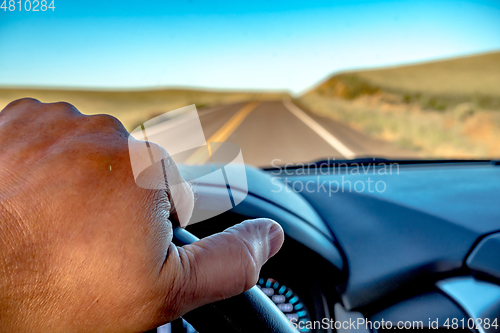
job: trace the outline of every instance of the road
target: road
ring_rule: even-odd
[[[262,167],[292,163],[305,163],[327,158],[342,159],[349,159],[357,157],[371,157],[410,158],[414,153],[400,149],[389,143],[370,137],[334,120],[312,114],[288,101],[262,101],[221,105],[198,111],[200,119],[207,141],[220,142],[232,142],[240,146],[246,164]]]

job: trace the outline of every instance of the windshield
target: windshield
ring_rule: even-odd
[[[343,160],[366,158],[405,159],[492,159],[500,157],[500,5],[497,1],[262,1],[242,2],[220,1],[96,1],[34,0],[0,1],[0,110],[16,98],[31,97],[46,102],[67,101],[86,114],[106,113],[117,117],[130,132],[149,120],[173,110],[195,104],[206,142],[228,142],[239,145],[245,164],[264,167],[332,159]]]

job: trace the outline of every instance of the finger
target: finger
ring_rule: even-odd
[[[199,306],[237,295],[249,289],[256,284],[262,265],[271,257],[276,254],[283,244],[284,238],[283,230],[279,224],[269,219],[257,219],[243,222],[224,231],[178,249],[178,255],[181,272],[179,284],[180,288],[174,301],[179,307],[181,314],[185,313]]]

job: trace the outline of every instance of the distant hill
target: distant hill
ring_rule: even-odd
[[[323,116],[330,117],[377,138],[391,142],[403,148],[413,150],[424,158],[500,158],[500,52],[491,53],[412,65],[372,70],[346,72],[333,75],[301,96],[298,101],[311,111]]]
[[[199,108],[216,104],[252,100],[268,100],[281,99],[289,96],[287,92],[262,92],[199,90],[179,89],[145,90],[135,90],[131,91],[121,90],[114,91],[92,90],[37,89],[11,88],[0,88],[0,111],[11,101],[24,97],[31,97],[46,102],[66,101],[76,106],[82,113],[89,114],[107,113],[117,117],[130,131],[141,123],[158,115],[187,105],[194,104]]]
[[[381,69],[347,72],[334,75],[308,92],[303,96],[312,96],[335,97],[345,99],[354,99],[363,95],[371,95],[383,92],[397,96],[404,103],[417,103],[425,109],[444,110],[465,102],[472,103],[478,108],[493,109],[500,109],[500,52],[484,54],[406,66],[401,66]]]

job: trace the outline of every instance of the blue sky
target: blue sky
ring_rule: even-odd
[[[255,0],[250,2],[185,0],[169,1],[101,1],[55,0],[55,10],[37,13],[22,11],[11,12],[0,10],[0,86],[32,86],[104,88],[141,88],[174,86],[237,89],[285,89],[298,93],[310,87],[332,73],[345,70],[403,64],[490,51],[500,49],[500,1],[301,1]]]

